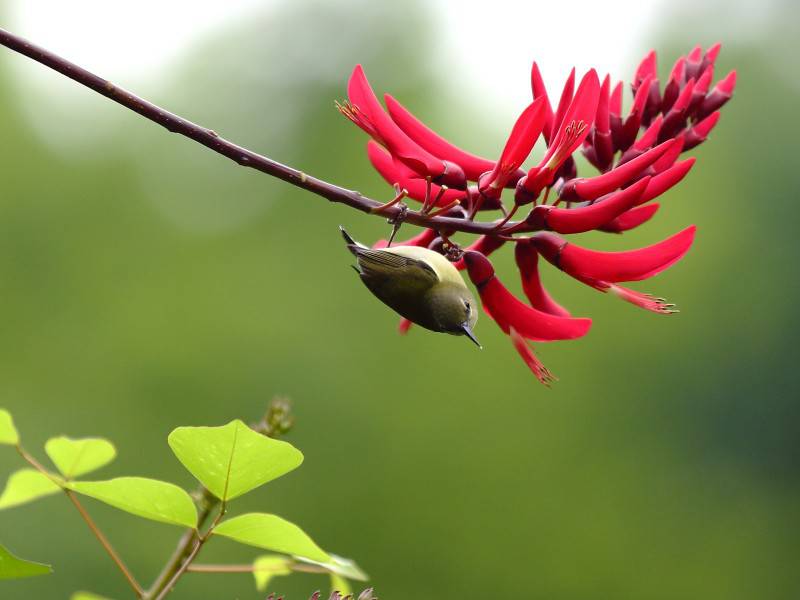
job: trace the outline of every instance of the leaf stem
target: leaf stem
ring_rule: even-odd
[[[155,600],[163,600],[172,589],[180,578],[187,570],[205,543],[211,536],[215,527],[217,526],[226,512],[226,502],[220,502],[220,508],[215,519],[204,534],[198,536],[190,553],[168,581],[160,592],[155,598]]]
[[[133,111],[173,133],[179,134],[195,141],[243,166],[255,169],[334,202],[345,204],[360,211],[394,219],[403,211],[399,205],[388,206],[384,203],[364,196],[359,191],[349,190],[317,178],[247,149],[221,137],[213,130],[199,125],[166,110],[65,59],[10,32],[0,28],[0,44],[48,67]],[[453,217],[427,215],[424,210],[403,212],[403,220],[412,224],[433,229],[492,235],[496,233],[496,223],[472,221],[474,214],[468,219]],[[516,231],[531,231],[530,226],[523,222]],[[509,227],[517,224],[507,223]]]
[[[38,471],[47,477],[59,486],[75,507],[89,528],[98,540],[104,549],[114,562],[128,582],[138,598],[143,598],[145,592],[136,579],[113,547],[108,539],[103,533],[71,490],[64,487],[63,481],[57,479],[20,445],[18,444],[16,448],[21,457]]]
[[[134,591],[138,598],[142,598],[145,592],[127,567],[108,540],[79,501],[72,491],[64,489],[66,495],[77,509],[87,525],[123,574]]]

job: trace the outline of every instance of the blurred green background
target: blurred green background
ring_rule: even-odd
[[[724,17],[724,1],[663,10],[655,29],[630,62],[629,73],[651,45],[659,51],[661,73],[695,43],[724,42],[717,75],[737,67],[740,85],[690,176],[666,196],[656,220],[623,237],[587,236],[581,243],[601,249],[632,248],[662,239],[692,222],[700,227],[696,244],[684,262],[638,288],[666,296],[683,310],[676,318],[659,317],[590,290],[547,268],[550,291],[577,314],[594,317],[593,331],[581,341],[538,346],[540,358],[562,379],[551,391],[539,385],[489,318],[478,323],[483,352],[465,341],[414,330],[405,338],[395,335],[396,318],[366,292],[353,274],[336,227],[340,223],[365,242],[387,235],[388,225],[229,162],[86,91],[81,110],[63,116],[66,125],[88,136],[86,144],[58,144],[59,131],[43,129],[16,74],[44,68],[4,50],[0,54],[0,130],[3,184],[0,203],[0,404],[12,410],[27,446],[36,451],[51,434],[102,435],[116,441],[120,458],[101,473],[152,476],[195,487],[166,446],[166,434],[177,425],[221,424],[233,418],[256,419],[276,392],[293,398],[299,423],[288,439],[306,453],[303,468],[239,501],[236,509],[275,512],[301,525],[325,548],[356,559],[371,576],[381,598],[471,598],[781,600],[799,597],[800,471],[798,356],[798,198],[798,13],[793,1],[752,7],[762,19],[759,29],[735,26]],[[393,8],[364,0],[345,4],[304,2],[252,15],[191,47],[166,78],[136,91],[246,146],[371,196],[389,198],[390,190],[368,166],[364,136],[332,108],[354,63],[363,62],[376,88],[391,91],[444,133],[479,152],[496,154],[512,116],[497,117],[451,83],[470,76],[433,69],[426,44],[437,28],[421,7],[406,3]],[[64,498],[54,497],[0,515],[0,540],[20,556],[54,564],[54,576],[0,584],[0,599],[62,599],[78,588],[120,599],[130,597],[124,582]],[[127,517],[89,500],[90,509],[141,579],[150,581],[174,546],[180,530]],[[248,575],[186,576],[170,598],[259,598]],[[220,539],[203,550],[203,562],[245,562],[259,553]],[[270,586],[295,600],[328,583],[323,579],[299,574]],[[507,282],[515,285],[512,252],[505,250],[494,260]],[[53,96],[74,94],[76,85],[52,73]],[[0,477],[19,466],[13,451],[0,451]],[[598,33],[598,44],[626,34],[621,31]]]

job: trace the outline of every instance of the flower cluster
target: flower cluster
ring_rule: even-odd
[[[591,319],[574,317],[547,294],[538,274],[540,257],[580,282],[657,314],[675,313],[674,306],[659,298],[624,287],[619,283],[648,279],[680,260],[690,248],[695,234],[694,225],[652,246],[625,252],[602,252],[586,249],[562,237],[595,230],[620,234],[648,222],[660,208],[654,200],[682,180],[696,160],[680,156],[705,141],[720,118],[719,109],[731,98],[736,80],[735,70],[713,85],[714,65],[721,46],[716,44],[704,52],[699,46],[677,60],[664,87],[659,84],[655,52],[650,52],[638,66],[631,87],[633,99],[630,109],[623,114],[623,83],[613,85],[609,75],[601,81],[593,68],[577,82],[574,68],[567,79],[557,103],[551,102],[535,62],[531,72],[532,102],[520,114],[497,161],[488,160],[458,148],[427,127],[394,98],[385,94],[385,110],[370,86],[360,65],[355,68],[348,84],[348,101],[338,106],[341,112],[370,136],[366,152],[377,172],[403,196],[422,202],[421,214],[442,214],[472,222],[481,211],[502,211],[492,230],[455,254],[450,231],[432,225],[418,236],[401,243],[446,250],[477,287],[485,311],[511,339],[513,345],[539,380],[548,385],[554,378],[535,355],[529,343],[580,338],[589,331]],[[488,256],[506,243],[513,243],[527,303],[515,297],[496,276]],[[578,177],[574,153],[579,150],[600,173],[591,177]],[[534,167],[521,168],[541,136],[547,149]],[[503,191],[513,189],[513,203],[503,204]],[[530,207],[522,220],[512,220],[522,207]],[[403,321],[401,332],[411,325]]]

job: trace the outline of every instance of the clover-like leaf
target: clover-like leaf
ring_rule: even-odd
[[[286,556],[276,555],[263,555],[255,559],[253,563],[253,573],[257,591],[266,591],[268,585],[273,577],[292,574],[291,565],[292,559]]]
[[[180,427],[172,431],[167,441],[179,460],[206,488],[223,501],[228,501],[283,475],[299,466],[303,460],[303,454],[289,443],[272,439],[254,431],[240,420],[234,420],[226,425],[217,427]]]
[[[29,561],[16,557],[0,543],[0,580],[7,579],[23,578],[41,575],[45,575],[51,573],[52,569],[50,565]]]
[[[0,409],[0,444],[9,445],[17,445],[19,442],[19,435],[15,427],[10,413],[4,409]]]
[[[298,556],[297,560],[310,564],[321,567],[331,573],[350,580],[364,581],[368,581],[369,577],[353,560],[338,556],[334,554],[329,554],[330,560],[326,562],[320,562],[303,557]]]
[[[98,469],[114,460],[116,456],[116,450],[113,444],[104,438],[92,438],[72,439],[65,436],[48,439],[45,445],[45,450],[51,460],[65,478],[71,479]]]
[[[197,523],[197,514],[195,505],[187,492],[181,488],[173,484],[157,480],[139,477],[120,477],[109,480],[90,482],[72,482],[67,484],[68,488],[76,492],[96,499],[119,509],[144,518],[165,523],[195,528]]]
[[[330,561],[331,557],[326,553],[304,532],[296,525],[275,515],[262,513],[249,513],[223,521],[213,530],[214,534],[226,537],[245,544],[269,550],[302,557],[325,563]]]
[[[46,475],[36,470],[28,468],[24,468],[16,471],[10,475],[3,491],[0,495],[0,510],[25,504],[34,500],[57,493],[61,490],[59,485]]]

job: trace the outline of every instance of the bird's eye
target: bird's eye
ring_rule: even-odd
[[[464,301],[464,304],[467,311],[469,313],[471,310],[470,302],[468,301]]]

